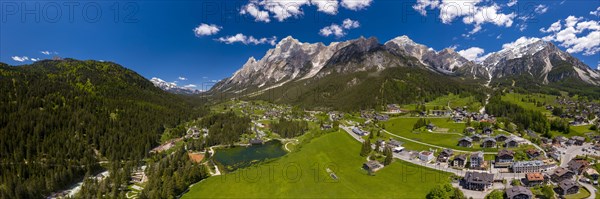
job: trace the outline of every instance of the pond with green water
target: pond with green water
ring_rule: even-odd
[[[281,142],[277,140],[272,140],[261,145],[241,146],[237,146],[229,148],[217,149],[215,154],[214,159],[228,171],[232,171],[241,168],[247,167],[251,165],[268,159],[277,158],[282,156],[286,154],[286,152],[283,148]]]

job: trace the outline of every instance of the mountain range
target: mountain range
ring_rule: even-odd
[[[537,87],[545,87],[569,91],[581,85],[592,88],[600,86],[600,72],[592,69],[576,58],[561,50],[552,43],[536,38],[530,38],[522,40],[497,52],[490,53],[476,60],[469,60],[462,56],[451,48],[447,48],[439,51],[415,42],[406,36],[397,37],[382,44],[375,38],[362,38],[341,42],[334,42],[329,45],[321,43],[303,43],[292,37],[288,36],[280,41],[273,49],[268,50],[262,59],[258,60],[252,57],[237,71],[229,78],[219,81],[208,93],[224,95],[233,94],[240,96],[256,96],[275,88],[287,85],[305,86],[320,79],[329,78],[332,74],[345,75],[368,71],[374,74],[390,68],[401,67],[427,71],[439,75],[462,81],[477,82],[482,85],[501,85]]]
[[[154,77],[149,80],[157,87],[160,88],[165,91],[177,94],[191,95],[195,94],[199,94],[202,92],[201,91],[191,88],[178,86],[176,83],[172,82],[168,82],[156,77]]]
[[[306,100],[307,96],[318,97],[326,96],[337,102],[362,89],[370,88],[379,92],[365,90],[360,93],[372,95],[369,100],[381,103],[397,103],[399,99],[387,96],[398,91],[387,90],[392,86],[398,89],[417,90],[423,93],[403,96],[415,99],[401,102],[412,102],[425,100],[423,96],[440,92],[439,88],[454,84],[472,88],[460,92],[480,92],[481,88],[506,86],[538,92],[549,92],[554,94],[565,91],[571,94],[591,95],[596,97],[600,91],[600,72],[591,68],[573,56],[561,50],[552,43],[538,38],[524,38],[505,46],[500,51],[491,53],[474,60],[469,60],[451,48],[437,51],[425,45],[417,43],[406,36],[400,36],[381,44],[375,37],[367,38],[361,37],[357,39],[340,42],[334,42],[328,45],[321,43],[303,43],[289,35],[276,44],[275,48],[268,50],[260,61],[251,56],[244,65],[229,78],[223,79],[210,89],[207,94],[221,98],[237,98],[244,97],[284,102],[299,102],[311,104],[324,105],[318,100]],[[405,75],[412,72],[435,79],[414,78]],[[430,88],[419,87],[424,83],[429,84]],[[337,89],[326,90],[332,86]],[[389,74],[399,74],[394,77]],[[391,82],[395,84],[385,84]]]

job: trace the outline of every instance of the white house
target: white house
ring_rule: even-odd
[[[433,152],[427,151],[421,151],[419,154],[419,158],[421,161],[428,162],[434,159],[434,157]]]

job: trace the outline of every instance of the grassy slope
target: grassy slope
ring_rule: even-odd
[[[526,109],[530,110],[539,111],[549,117],[553,117],[551,111],[547,110],[545,106],[541,106],[539,107],[534,103],[528,102],[528,99],[533,99],[540,102],[544,102],[548,105],[557,106],[556,102],[556,96],[543,94],[538,94],[528,95],[516,93],[509,93],[502,96],[502,100],[516,104]],[[525,98],[525,102],[521,100]]]
[[[433,109],[437,106],[439,109],[446,110],[449,102],[451,108],[462,107],[467,106],[468,111],[478,111],[482,106],[481,102],[477,101],[477,99],[473,96],[466,97],[462,97],[458,95],[453,94],[449,94],[444,96],[439,97],[429,102],[425,103],[425,106],[429,109]],[[407,105],[403,105],[402,108],[410,110],[414,110],[416,108],[416,104],[409,104]]]
[[[277,197],[300,198],[323,198],[327,197],[344,198],[395,198],[399,197],[412,198],[424,198],[430,189],[436,184],[448,182],[450,174],[428,169],[408,163],[397,161],[379,171],[374,176],[370,176],[360,168],[365,159],[359,156],[360,144],[343,132],[334,132],[315,139],[303,146],[299,151],[293,152],[277,160],[262,165],[241,170],[222,176],[209,178],[193,186],[183,198],[256,198]],[[326,168],[330,168],[338,177],[339,181],[333,181],[326,172]],[[287,180],[283,173],[287,167],[287,177],[295,180]],[[298,169],[302,172],[301,176],[297,177]],[[257,178],[257,173],[262,173],[261,177]]]

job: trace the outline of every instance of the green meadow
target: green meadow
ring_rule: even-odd
[[[333,198],[423,198],[435,184],[448,183],[451,174],[396,160],[391,164],[371,175],[360,167],[367,160],[359,155],[361,144],[344,132],[339,131],[320,136],[311,140],[298,149],[280,158],[220,176],[211,177],[193,185],[183,198],[318,198],[334,197]]]
[[[429,121],[437,126],[438,130],[432,132],[413,130],[413,127],[419,118],[393,118],[384,123],[386,130],[393,134],[397,135],[418,141],[442,147],[468,151],[479,151],[494,152],[499,150],[495,148],[481,148],[477,142],[475,142],[472,148],[462,147],[457,146],[458,140],[464,136],[462,133],[466,123],[456,123],[448,118],[428,118]],[[414,149],[409,145],[403,144],[407,149],[418,150],[421,148]],[[404,143],[408,143],[411,141],[407,141]],[[402,138],[395,138],[400,140]]]

